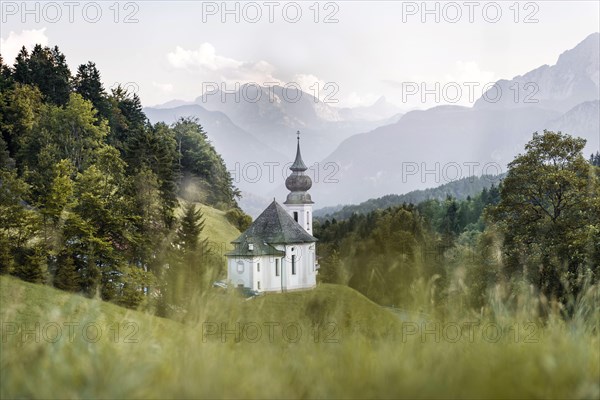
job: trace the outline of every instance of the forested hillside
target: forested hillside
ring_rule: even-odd
[[[494,186],[489,190],[485,189],[476,196],[461,201],[449,196],[444,200],[431,199],[415,204],[409,203],[377,210],[364,214],[355,213],[347,219],[338,220],[334,218],[315,225],[315,233],[320,240],[318,244],[321,261],[320,278],[327,282],[346,283],[380,304],[408,307],[418,299],[412,298],[411,289],[417,281],[424,285],[433,279],[439,287],[447,287],[448,275],[453,270],[447,266],[451,260],[444,257],[451,249],[459,247],[475,255],[476,238],[484,229],[483,210],[489,205],[497,204],[499,200],[499,189]],[[445,295],[443,291],[437,291],[435,298],[440,301]]]
[[[315,211],[314,215],[320,219],[345,219],[354,214],[365,214],[378,209],[382,209],[407,203],[417,204],[429,200],[443,200],[449,196],[458,200],[464,200],[476,196],[484,189],[488,189],[493,186],[498,186],[505,174],[493,175],[474,176],[458,179],[433,188],[421,190],[417,190],[404,194],[391,194],[377,198],[368,200],[357,205],[350,205],[331,207],[326,207]]]
[[[199,241],[204,222],[199,202],[228,212],[239,220],[244,218],[236,203],[237,191],[220,155],[215,151],[198,120],[182,118],[172,125],[150,123],[143,112],[139,97],[119,87],[108,92],[103,87],[100,73],[93,62],[80,65],[73,75],[60,49],[37,46],[29,53],[24,47],[11,67],[0,58],[0,226],[0,272],[12,274],[30,282],[47,283],[61,289],[93,295],[100,292],[101,297],[134,308],[151,298],[162,313],[169,313],[188,293],[190,284],[202,287],[201,282],[219,273],[221,258],[209,251],[206,241]],[[175,290],[176,282],[187,282],[182,289]],[[176,214],[177,207],[184,207],[181,215]]]
[[[347,284],[382,305],[412,308],[417,305],[430,304],[430,311],[445,313],[449,310],[464,309],[480,310],[493,306],[490,302],[491,293],[503,293],[501,299],[509,304],[516,301],[516,293],[527,287],[547,301],[558,301],[562,311],[571,313],[582,294],[599,279],[600,269],[600,156],[597,152],[586,161],[582,153],[586,140],[559,133],[546,131],[542,134],[535,134],[525,148],[526,152],[516,157],[500,185],[483,189],[479,194],[460,200],[448,195],[444,200],[433,199],[376,209],[367,213],[362,211],[386,202],[382,199],[346,208],[333,215],[345,217],[350,210],[356,210],[345,219],[323,218],[314,226],[321,266],[319,274],[320,281]],[[427,299],[420,298],[423,292],[428,293]],[[390,196],[394,201],[402,197]]]

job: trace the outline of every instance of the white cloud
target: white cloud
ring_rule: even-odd
[[[172,92],[174,88],[172,84],[168,83],[158,83],[154,81],[152,81],[152,85],[160,90],[164,92]]]
[[[25,46],[29,51],[33,48],[35,44],[40,44],[44,46],[48,45],[48,38],[45,33],[46,28],[41,28],[43,29],[24,30],[19,33],[15,33],[14,31],[10,31],[7,39],[0,38],[0,52],[2,55],[3,59],[6,64],[12,65],[22,46]]]
[[[379,96],[374,94],[370,93],[364,95],[360,95],[355,92],[351,92],[349,95],[340,101],[340,105],[345,107],[349,107],[370,106],[378,100]]]
[[[454,73],[448,74],[445,77],[448,82],[455,82],[459,83],[470,82],[476,82],[483,85],[492,82],[496,81],[494,72],[490,71],[482,71],[477,63],[473,61],[457,61],[455,64],[455,69]]]
[[[302,91],[338,107],[370,106],[379,98],[381,94],[366,93],[361,95],[354,91],[343,99],[336,82],[327,82],[312,73],[300,73],[292,76],[291,81],[277,76],[275,66],[264,60],[254,61],[240,60],[218,54],[214,46],[209,43],[202,43],[198,49],[193,50],[185,49],[180,46],[176,46],[175,50],[166,55],[169,64],[174,68],[201,74],[203,83],[212,81],[220,85],[225,83],[227,90],[233,90],[236,84],[254,83],[263,86],[281,85],[293,83],[299,85]],[[157,88],[161,88],[158,84],[153,83]],[[333,100],[340,101],[333,104]]]
[[[175,51],[167,53],[167,60],[172,67],[179,69],[185,69],[202,73],[204,78],[212,79],[219,82],[223,81],[227,83],[237,83],[241,84],[253,82],[262,85],[266,83],[280,83],[281,81],[273,76],[275,70],[274,66],[265,61],[243,61],[223,56],[217,54],[214,46],[209,43],[204,43],[196,50],[187,50],[177,45]]]
[[[296,74],[293,78],[293,83],[299,85],[302,91],[316,97],[321,100],[322,100],[332,92],[332,89],[326,90],[325,89],[326,82],[316,76],[312,74]]]
[[[202,43],[198,50],[186,50],[179,46],[176,47],[175,51],[167,54],[168,60],[173,67],[178,68],[192,68],[196,67],[205,68],[209,70],[214,71],[224,68],[238,68],[242,63],[233,59],[217,55],[214,46],[209,43]]]

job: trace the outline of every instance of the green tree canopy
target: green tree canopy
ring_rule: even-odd
[[[500,202],[489,215],[502,226],[505,237],[504,246],[507,270],[510,275],[523,273],[537,285],[546,295],[565,300],[567,295],[577,293],[588,270],[597,281],[600,261],[591,249],[599,245],[600,219],[599,201],[600,190],[596,176],[582,154],[586,141],[558,132],[544,131],[543,135],[535,133],[533,139],[525,146],[526,152],[517,156],[509,165],[508,175],[503,182]]]

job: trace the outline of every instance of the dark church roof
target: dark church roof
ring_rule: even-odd
[[[305,231],[289,214],[283,207],[274,200],[256,219],[249,228],[236,239],[232,243],[237,245],[247,243],[252,243],[257,244],[262,247],[263,244],[309,243],[315,242],[318,240]]]
[[[232,251],[226,253],[227,256],[242,256],[246,257],[259,256],[269,255],[276,256],[284,256],[285,252],[277,249],[271,245],[263,242],[259,240],[255,240],[251,238],[248,238],[249,241],[237,242],[234,243],[235,247]],[[251,251],[249,244],[254,245]]]

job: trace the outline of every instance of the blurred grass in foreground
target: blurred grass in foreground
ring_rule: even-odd
[[[376,305],[352,289],[334,285],[321,285],[313,291],[268,295],[248,301],[227,294],[213,293],[198,300],[197,318],[182,324],[58,291],[48,287],[29,284],[9,277],[0,277],[0,320],[2,324],[0,351],[0,398],[11,398],[325,398],[600,398],[600,347],[597,319],[592,326],[578,318],[568,323],[552,315],[542,321],[525,312],[511,316],[506,312],[484,319],[473,315],[453,316],[445,319],[406,312],[395,314]],[[597,315],[598,304],[585,304]]]

